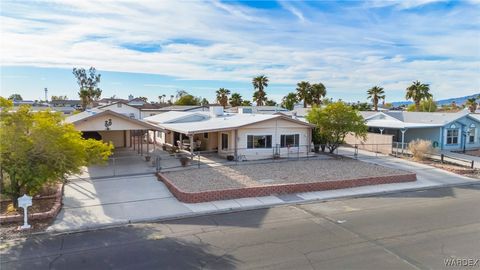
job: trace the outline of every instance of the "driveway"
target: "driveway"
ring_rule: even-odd
[[[153,175],[144,175],[97,179],[81,179],[71,180],[65,185],[63,201],[64,205],[56,220],[49,230],[53,230],[58,231],[87,228],[146,220],[150,220],[158,217],[177,216],[191,212],[191,210],[176,200],[162,182],[157,181],[155,176]]]

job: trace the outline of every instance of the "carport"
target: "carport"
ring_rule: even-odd
[[[133,148],[138,154],[143,155],[150,152],[150,150],[155,150],[156,141],[156,133],[163,130],[160,128],[140,120],[138,120],[110,110],[99,110],[92,109],[66,118],[66,122],[73,124],[77,130],[81,131],[85,138],[91,138],[101,140],[105,142],[112,143],[115,147],[115,149],[122,148]],[[153,140],[149,139],[147,135],[149,131],[154,133]]]

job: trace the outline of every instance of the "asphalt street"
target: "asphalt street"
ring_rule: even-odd
[[[157,223],[141,224],[84,232],[56,235],[43,234],[1,243],[1,269],[175,269],[405,269],[480,269],[480,201],[480,184],[370,197],[276,207],[272,208],[206,216]],[[445,266],[446,260],[453,259],[466,266]]]

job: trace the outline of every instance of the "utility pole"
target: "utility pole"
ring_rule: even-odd
[[[48,89],[46,88],[44,88],[45,96],[45,102],[48,102]]]

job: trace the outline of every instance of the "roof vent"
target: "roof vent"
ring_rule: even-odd
[[[224,110],[222,106],[211,106],[210,109],[210,115],[212,115],[214,117],[223,116],[224,114]]]

